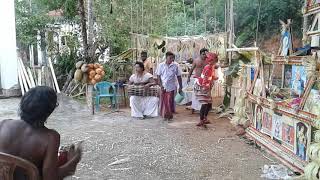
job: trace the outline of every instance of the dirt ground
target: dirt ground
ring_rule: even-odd
[[[130,109],[120,109],[120,112],[100,112],[92,117],[86,109],[86,106],[69,98],[61,96],[59,100],[60,105],[48,120],[47,127],[56,129],[61,135],[61,141],[63,146],[77,141],[84,140],[84,144],[85,150],[83,158],[77,169],[76,174],[71,179],[79,179],[88,180],[95,179],[99,180],[104,179],[136,179],[140,180],[149,179],[153,180],[162,179],[209,179],[250,180],[260,179],[263,165],[277,163],[269,155],[246,143],[247,141],[234,135],[234,130],[228,119],[216,119],[217,115],[211,114],[209,118],[213,123],[206,129],[199,128],[195,126],[199,116],[190,112],[183,107],[179,107],[174,122],[170,123],[164,122],[159,118],[139,120],[130,117]],[[1,119],[12,118],[17,118],[17,112],[19,99],[0,99],[0,115]]]

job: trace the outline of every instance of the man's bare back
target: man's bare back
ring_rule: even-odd
[[[46,120],[56,107],[57,99],[55,92],[52,88],[39,86],[40,87],[33,88],[23,97],[20,104],[20,114],[21,120],[4,120],[0,121],[0,151],[9,154],[20,157],[33,163],[38,169],[42,180],[55,180],[62,179],[65,177],[74,173],[77,165],[81,158],[82,150],[80,147],[75,151],[70,152],[68,155],[68,162],[62,166],[58,167],[58,151],[60,144],[60,134],[54,130],[46,128],[44,124]],[[15,171],[15,179],[25,179],[23,171],[20,168]]]
[[[34,129],[28,124],[21,120],[4,120],[0,122],[0,152],[2,152],[13,155],[18,156],[24,159],[28,160],[33,163],[41,170],[42,168],[42,160],[44,159],[47,148],[49,143],[60,143],[58,142],[50,142],[49,136],[59,137],[59,135],[56,131],[47,129]]]

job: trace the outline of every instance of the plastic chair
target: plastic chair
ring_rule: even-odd
[[[39,180],[40,178],[38,170],[35,165],[30,162],[19,157],[4,153],[0,152],[0,179],[3,180],[13,180],[14,178],[14,174],[16,167],[17,167],[21,168],[29,180]]]
[[[104,81],[98,83],[94,86],[95,88],[96,94],[95,99],[96,97],[96,110],[99,111],[100,109],[100,99],[103,98],[110,98],[112,107],[115,108],[116,108],[117,101],[116,90],[115,86],[112,83]]]

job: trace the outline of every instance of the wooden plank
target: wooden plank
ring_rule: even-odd
[[[18,66],[21,78],[24,86],[23,86],[25,90],[25,92],[29,91],[29,88],[26,80],[24,75],[22,71],[22,68],[20,63],[18,63]]]
[[[23,96],[25,93],[25,91],[23,83],[22,77],[19,66],[18,67],[18,77],[20,88]]]
[[[252,127],[250,127],[246,129],[247,135],[248,135],[252,137],[254,139],[260,144],[267,148],[267,150],[272,152],[271,154],[281,159],[285,164],[290,165],[289,167],[293,170],[299,172],[303,172],[304,167],[305,167],[308,162],[300,159],[292,152],[274,141],[269,137],[256,130]]]
[[[230,48],[226,49],[227,52],[231,52],[244,51],[259,51],[259,48],[257,47],[249,47],[247,48]]]
[[[32,74],[31,70],[28,66],[27,68],[27,71],[31,82],[31,86],[34,87],[36,86],[35,81]]]
[[[37,70],[38,77],[36,78],[38,78],[37,83],[38,86],[41,86],[42,84],[41,79],[42,81],[42,72],[41,74],[42,70],[40,69]]]
[[[21,59],[19,57],[18,61],[19,63],[24,76],[22,77],[25,77],[26,81],[27,82],[29,87],[32,88],[31,82],[29,78],[28,74],[23,63]]]
[[[61,93],[58,83],[56,77],[52,63],[51,59],[49,56],[48,60],[52,75],[54,83],[57,93]]]

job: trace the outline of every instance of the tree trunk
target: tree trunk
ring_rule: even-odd
[[[94,48],[93,45],[94,32],[93,25],[94,27],[93,16],[93,0],[87,0],[88,6],[87,8],[88,12],[88,46],[86,54],[87,54],[87,58],[86,61],[89,62],[93,62],[93,58],[94,54],[90,53],[90,57],[88,52],[90,49],[90,51]],[[89,84],[88,83],[86,92],[87,96],[87,103],[92,114],[94,114],[94,109],[93,92],[93,85]]]
[[[86,62],[88,59],[88,46],[87,33],[86,20],[85,13],[85,9],[84,0],[79,0],[80,10],[81,27],[81,31],[83,42],[84,54],[84,58]]]

